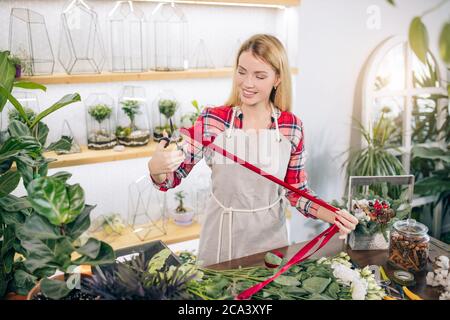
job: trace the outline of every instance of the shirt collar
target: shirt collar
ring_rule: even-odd
[[[235,116],[241,119],[242,121],[243,113],[240,107],[241,106],[234,106],[233,109],[237,111],[236,112]],[[281,110],[278,108],[274,106],[276,119],[278,119],[279,118],[281,114]],[[272,114],[271,117],[272,121],[274,121],[275,120]]]

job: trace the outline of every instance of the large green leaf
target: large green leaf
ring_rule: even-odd
[[[42,122],[39,122],[38,125],[33,128],[33,135],[40,143],[43,147],[45,145],[49,131],[49,129],[47,125]]]
[[[21,269],[15,271],[14,276],[14,286],[16,290],[17,294],[24,295],[25,295],[35,286],[37,279],[37,277]]]
[[[441,160],[447,163],[450,163],[450,152],[436,147],[432,147],[414,146],[412,150],[412,158],[419,158],[435,160]]]
[[[72,289],[69,286],[67,282],[63,281],[45,278],[40,281],[41,289],[42,293],[46,296],[52,299],[57,300],[58,300],[68,295]]]
[[[14,87],[16,87],[24,89],[36,90],[41,90],[45,92],[47,89],[45,86],[37,83],[26,81],[15,81],[13,84]]]
[[[31,208],[31,204],[26,197],[20,197],[20,198],[10,194],[4,197],[0,198],[0,207],[7,211],[13,212],[27,209]]]
[[[26,249],[27,253],[26,260],[24,261],[24,265],[30,272],[34,274],[36,270],[44,268],[52,267],[56,268],[60,267],[54,262],[54,250],[53,252],[54,241],[51,240],[44,243],[42,240],[36,239],[28,239],[26,240],[21,240],[22,246]]]
[[[56,173],[49,177],[53,178],[58,179],[64,183],[68,182],[66,181],[73,175],[70,172],[62,171]]]
[[[90,258],[87,256],[83,256],[74,261],[73,260],[74,264],[79,264],[77,265],[85,264],[89,264],[94,266],[96,265],[109,264],[114,262],[115,260],[115,254],[111,246],[103,242],[101,242],[100,250],[99,251],[98,255],[94,259]]]
[[[80,254],[86,256],[92,259],[94,259],[99,255],[101,246],[101,242],[98,240],[94,238],[89,238],[87,242],[81,247],[75,250]]]
[[[75,220],[76,218],[82,211],[84,206],[84,196],[82,188],[78,185],[70,186],[66,186],[63,182],[58,179],[47,177],[42,177],[32,181],[27,188],[30,203],[37,212],[47,218],[54,225],[60,225],[67,224]]]
[[[411,48],[419,59],[425,64],[427,63],[427,55],[429,44],[429,39],[427,30],[420,17],[415,17],[412,21],[409,28],[409,41]]]
[[[3,197],[9,194],[16,189],[20,181],[20,174],[16,171],[10,171],[0,176],[0,197]]]
[[[23,225],[17,230],[19,238],[24,240],[29,239],[47,240],[50,239],[54,240],[58,239],[62,237],[59,228],[51,224],[48,220],[41,216],[33,214],[28,217]]]
[[[15,76],[15,66],[8,59],[9,55],[9,51],[0,52],[0,85],[9,93],[11,92]],[[0,113],[2,112],[5,105],[8,99],[4,92],[0,91]]]
[[[447,177],[437,175],[425,178],[417,182],[414,186],[414,193],[420,195],[424,196],[429,195],[436,195],[450,190],[450,179],[447,173]]]
[[[32,136],[30,130],[27,125],[22,122],[17,120],[12,120],[8,126],[8,131],[11,137],[22,137],[26,136],[28,137]]]
[[[69,223],[66,227],[66,235],[70,237],[74,240],[81,236],[81,234],[87,230],[90,226],[91,221],[90,220],[90,213],[95,207],[96,206],[89,205],[85,205],[84,209],[81,213],[73,222]]]
[[[445,23],[440,35],[439,40],[439,47],[440,55],[443,61],[448,65],[450,65],[450,23],[448,22],[446,23]]]
[[[80,95],[76,93],[74,94],[70,94],[66,95],[57,102],[50,107],[38,114],[34,120],[30,127],[32,128],[40,121],[48,115],[61,108],[67,105],[71,104],[75,102],[81,101]]]

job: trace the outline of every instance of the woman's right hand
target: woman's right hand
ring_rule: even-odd
[[[155,181],[160,183],[164,181],[167,173],[174,172],[181,164],[185,160],[185,156],[181,150],[170,151],[168,148],[164,148],[167,141],[161,140],[157,146],[155,151],[152,157],[148,163],[148,168],[151,175]]]

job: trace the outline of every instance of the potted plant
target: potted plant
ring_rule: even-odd
[[[177,202],[178,200],[178,204],[173,213],[173,218],[175,223],[179,225],[189,225],[191,224],[193,220],[194,212],[192,208],[185,207],[184,202],[185,197],[186,199],[186,194],[184,191],[180,191],[176,193],[175,194],[175,198]]]
[[[179,106],[178,102],[174,99],[162,99],[164,98],[158,100],[158,108],[160,115],[164,115],[164,119],[161,119],[159,125],[154,128],[154,140],[158,141],[163,137],[163,133],[165,130],[170,138],[172,133],[170,128],[169,119],[173,117]],[[177,129],[176,124],[173,124],[175,130]]]
[[[9,61],[14,65],[15,69],[15,77],[16,79],[21,77],[22,66],[22,62],[20,58],[17,56],[12,55],[9,57]]]
[[[88,110],[88,114],[91,118],[88,121],[88,148],[98,150],[109,149],[113,147],[117,144],[115,135],[112,130],[111,116],[113,109],[109,104],[100,102],[90,105]],[[92,123],[92,118],[96,122]]]
[[[128,99],[120,102],[122,106],[121,109],[127,117],[129,121],[128,126],[118,126],[116,130],[116,135],[118,139],[119,143],[128,146],[142,146],[148,143],[150,134],[149,131],[138,127],[136,123],[136,119],[138,115],[142,114],[141,110],[140,101],[132,99]],[[119,118],[119,122],[121,121]]]
[[[351,212],[358,220],[358,224],[355,230],[350,234],[349,241],[349,245],[352,250],[387,250],[389,247],[389,236],[391,227],[396,221],[405,219],[408,215],[410,211],[410,205],[407,205],[407,191],[404,191],[401,197],[397,200],[393,200],[389,198],[383,198],[376,195],[372,192],[367,196],[358,196],[352,199]]]
[[[199,117],[204,106],[199,106],[197,100],[193,100],[192,102],[191,100],[191,105],[194,107],[195,111],[184,115],[183,116],[181,120],[182,126],[186,128],[193,126],[198,117]]]

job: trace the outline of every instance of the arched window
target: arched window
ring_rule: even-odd
[[[394,36],[379,44],[369,59],[363,81],[362,104],[362,124],[367,127],[383,115],[392,119],[397,127],[396,136],[390,142],[399,147],[402,162],[406,172],[410,172],[411,147],[416,144],[436,145],[445,143],[445,137],[436,134],[436,128],[440,128],[446,119],[443,111],[447,102],[442,96],[447,94],[445,68],[441,66],[430,52],[427,56],[427,65],[420,61],[411,50],[406,38]]]

